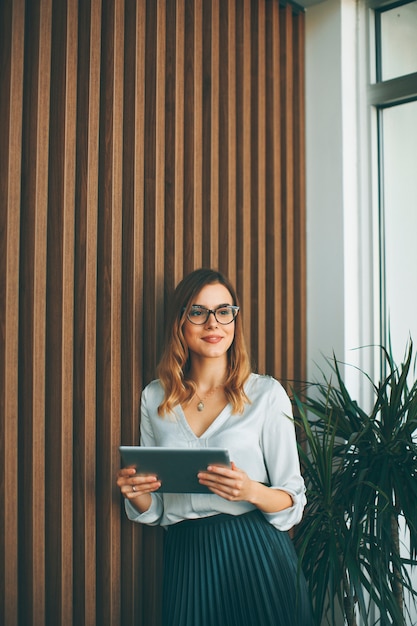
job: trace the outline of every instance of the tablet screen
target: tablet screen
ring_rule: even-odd
[[[206,469],[208,465],[219,465],[230,466],[229,454],[227,450],[219,448],[184,449],[157,447],[125,446],[119,447],[124,466],[135,466],[138,474],[155,474],[161,482],[161,486],[158,492],[173,493],[212,493],[206,486],[199,484],[197,476],[198,472]]]

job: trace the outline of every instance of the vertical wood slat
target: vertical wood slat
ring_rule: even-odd
[[[147,256],[152,273],[145,282],[144,300],[141,304],[144,309],[144,328],[148,324],[154,333],[149,338],[151,345],[143,345],[143,356],[146,364],[144,372],[145,380],[149,381],[154,375],[155,368],[162,346],[162,335],[158,330],[163,327],[163,276],[164,266],[165,180],[164,172],[165,154],[165,95],[166,91],[165,76],[166,50],[166,1],[155,3],[151,8],[151,31],[146,33],[147,38],[153,35],[155,40],[152,49],[152,67],[152,75],[151,79],[152,87],[151,97],[145,103],[145,119],[150,114],[154,126],[149,128],[149,133],[145,130],[151,153],[154,155],[154,163],[148,165],[145,158],[145,177],[148,171],[149,180],[145,182],[146,193],[145,202],[150,204],[152,211],[145,203],[144,212],[145,225],[148,222],[148,229],[145,233],[145,237],[149,237]],[[153,615],[156,622],[160,623],[160,567],[163,538],[160,532],[145,528],[142,533],[143,539],[140,564],[143,574],[142,599],[142,617],[146,623],[146,615]],[[137,433],[134,442],[138,441]]]
[[[7,189],[7,213],[1,216],[1,294],[1,405],[4,409],[0,446],[4,451],[6,485],[2,486],[1,557],[4,574],[0,598],[1,620],[8,624],[160,624],[161,530],[131,525],[125,518],[114,483],[119,443],[138,442],[140,389],[153,377],[162,345],[164,320],[172,289],[184,273],[202,264],[221,268],[238,284],[248,343],[258,369],[283,379],[302,378],[305,355],[305,246],[303,86],[303,16],[273,0],[160,0],[112,0],[11,2],[1,4],[2,65],[7,71],[6,89],[0,96],[1,127],[0,186]],[[17,504],[8,482],[17,446],[23,459]]]
[[[229,136],[228,128],[230,123],[228,112],[228,85],[230,80],[229,69],[229,48],[228,41],[230,14],[228,2],[220,2],[218,15],[220,52],[218,58],[218,93],[217,97],[218,105],[218,120],[216,158],[217,162],[214,166],[218,172],[218,209],[216,241],[218,246],[216,250],[217,260],[214,264],[227,270],[228,251],[229,247],[228,234],[229,216],[230,208],[228,204],[228,194],[229,146],[228,142]],[[234,118],[234,112],[230,117]]]
[[[237,287],[245,317],[245,337],[248,345],[253,353],[252,345],[251,320],[251,287],[252,249],[250,244],[251,230],[251,175],[251,138],[250,134],[251,122],[251,7],[250,0],[244,0],[243,10],[239,16],[241,68],[240,67],[239,104],[240,108],[237,112],[240,117],[237,132],[241,139],[241,145],[237,148],[241,152],[240,163],[240,169],[238,173],[240,194],[237,201],[237,209],[239,213],[239,219],[237,223],[237,229],[239,233],[239,239],[237,248],[238,258]]]
[[[156,55],[156,104],[155,137],[156,144],[155,159],[155,227],[154,240],[161,244],[155,247],[155,318],[156,328],[163,328],[163,297],[164,249],[165,215],[164,209],[165,203],[165,156],[166,152],[165,139],[165,107],[166,91],[165,87],[166,63],[166,33],[167,23],[166,6],[165,1],[157,3],[157,30],[156,33],[157,44]],[[161,355],[163,337],[157,332],[156,337],[156,354]]]
[[[111,456],[111,447],[114,392],[117,382],[113,376],[113,363],[117,356],[113,351],[113,337],[117,329],[113,328],[115,302],[113,298],[117,277],[113,263],[116,243],[112,227],[115,219],[113,200],[115,193],[114,186],[118,184],[113,178],[115,164],[113,160],[116,150],[114,132],[114,125],[117,114],[116,110],[115,95],[117,44],[115,40],[117,4],[104,0],[102,5],[100,103],[99,166],[98,221],[97,284],[97,413],[100,417],[96,425],[96,439],[97,443],[96,458],[96,493],[97,509],[100,513],[96,519],[97,543],[101,547],[97,552],[97,571],[96,575],[97,597],[96,620],[105,625],[113,615],[113,594],[110,588],[114,563],[113,559],[111,518],[112,514],[109,495],[111,488],[109,463]]]
[[[175,132],[174,136],[175,166],[175,175],[174,179],[175,191],[175,196],[173,212],[174,216],[174,233],[175,237],[174,248],[174,270],[173,274],[174,282],[168,285],[171,289],[181,279],[184,272],[184,205],[184,151],[185,101],[184,74],[185,52],[185,42],[184,38],[185,26],[185,9],[184,2],[179,1],[175,3],[171,1],[173,12],[175,5],[176,19],[175,42],[176,46],[175,63]]]
[[[72,466],[73,452],[72,420],[73,416],[73,338],[74,316],[74,287],[73,283],[74,269],[75,202],[76,126],[77,78],[78,47],[73,44],[77,41],[78,21],[78,5],[76,0],[69,0],[67,11],[66,67],[65,136],[65,143],[63,195],[63,223],[64,227],[63,240],[63,315],[62,326],[63,330],[62,345],[62,386],[63,390],[62,407],[62,466],[59,473],[62,493],[60,501],[61,510],[60,514],[63,542],[62,549],[62,562],[66,564],[60,575],[62,596],[60,622],[65,622],[68,618],[72,619],[73,595],[73,534],[71,525],[66,524],[69,512],[73,515],[72,473],[67,472],[66,468]]]
[[[19,283],[19,247],[20,231],[19,214],[20,200],[21,154],[23,91],[24,19],[23,1],[8,4],[2,3],[0,10],[0,65],[3,69],[0,99],[0,120],[8,120],[8,125],[0,135],[0,200],[1,204],[0,219],[0,454],[2,479],[0,485],[0,580],[4,581],[0,589],[0,622],[14,626],[18,624],[18,513],[15,484],[18,473],[18,462],[16,452],[18,448],[18,383]]]
[[[104,64],[104,76],[101,89],[101,111],[102,135],[100,143],[99,168],[99,212],[98,231],[100,240],[98,254],[98,351],[98,408],[101,413],[97,426],[97,500],[100,513],[97,517],[98,540],[102,548],[97,553],[97,622],[104,626],[117,623],[120,615],[120,592],[118,588],[121,567],[120,558],[120,516],[113,505],[118,493],[114,484],[115,470],[119,463],[118,444],[120,440],[121,334],[121,285],[122,187],[123,82],[124,16],[122,3],[104,2],[103,7],[103,27],[102,34],[106,34],[102,52],[102,60]]]
[[[285,365],[285,377],[293,379],[295,356],[292,350],[292,345],[294,334],[295,298],[294,255],[294,200],[293,196],[294,176],[294,157],[293,128],[294,119],[293,106],[293,46],[292,15],[290,6],[285,6],[281,11],[280,27],[281,43],[283,47],[284,64],[282,64],[281,85],[282,107],[281,105],[282,119],[282,194],[283,220],[282,224],[283,234],[283,247],[284,257],[282,261],[284,272],[283,280],[284,312],[285,331],[282,336],[283,358]]]
[[[26,524],[25,534],[30,535],[30,550],[32,561],[30,570],[33,580],[27,580],[33,623],[45,621],[45,564],[43,550],[43,544],[45,532],[45,512],[44,507],[45,495],[45,396],[46,392],[45,375],[45,330],[46,258],[47,246],[46,233],[47,229],[48,165],[50,71],[51,47],[51,19],[52,7],[50,1],[40,5],[39,32],[38,83],[36,87],[36,137],[31,138],[34,142],[33,151],[36,165],[35,178],[30,181],[35,187],[32,205],[34,228],[29,236],[33,236],[33,257],[26,262],[33,262],[32,286],[33,290],[33,299],[31,304],[33,308],[32,347],[33,352],[30,356],[33,364],[31,393],[33,406],[33,414],[24,416],[25,421],[31,419],[31,439],[25,438],[25,445],[27,450],[31,449],[31,466],[27,468],[28,475],[30,511],[30,522]]]
[[[257,151],[257,169],[256,173],[257,183],[257,194],[256,205],[258,238],[256,243],[257,255],[257,272],[256,283],[258,287],[257,311],[254,316],[257,321],[258,352],[257,365],[261,372],[266,372],[266,354],[267,350],[266,337],[267,320],[266,313],[266,231],[270,226],[266,222],[266,182],[265,178],[266,166],[266,127],[268,94],[266,92],[266,27],[265,4],[261,3],[258,9],[259,31],[257,61],[257,86],[254,90],[258,92]]]
[[[21,494],[19,516],[19,594],[26,599],[24,605],[19,602],[19,618],[28,623],[45,623],[45,567],[44,550],[45,524],[45,382],[46,336],[45,330],[46,312],[46,275],[48,180],[49,116],[51,57],[51,28],[52,12],[51,1],[41,3],[35,2],[26,7],[26,21],[31,23],[31,32],[26,31],[24,103],[22,178],[20,269],[21,282],[19,352],[20,367],[19,376],[19,490]]]
[[[54,86],[51,98],[49,157],[48,222],[47,294],[46,369],[47,388],[52,391],[46,394],[46,421],[45,428],[46,466],[46,535],[52,539],[46,545],[45,563],[46,567],[46,578],[52,582],[46,588],[46,618],[48,623],[61,623],[66,619],[72,619],[73,596],[72,591],[73,568],[72,563],[72,529],[66,520],[72,517],[72,476],[66,468],[71,467],[73,455],[72,443],[73,385],[73,310],[74,238],[76,74],[77,62],[77,46],[72,44],[77,41],[78,16],[76,3],[70,2],[67,7],[55,5],[52,15],[52,35],[51,82]],[[61,415],[61,420],[57,422],[56,415]]]
[[[138,3],[136,19],[136,50],[137,54],[135,111],[136,115],[134,204],[133,209],[135,218],[134,225],[134,274],[133,278],[134,300],[134,316],[133,321],[135,330],[132,339],[135,349],[135,368],[132,383],[135,394],[131,415],[126,416],[129,421],[133,420],[131,438],[121,440],[138,442],[139,424],[139,412],[140,386],[137,382],[143,380],[143,340],[142,331],[144,327],[143,298],[145,277],[143,273],[144,259],[143,247],[139,244],[144,241],[144,219],[145,205],[143,192],[144,184],[144,164],[145,158],[144,143],[145,109],[144,92],[143,88],[145,73],[146,51],[145,43],[146,39],[146,0],[142,0]],[[123,566],[122,574],[126,573],[131,590],[131,594],[126,607],[132,606],[132,610],[122,614],[122,624],[134,623],[143,624],[145,615],[156,615],[153,606],[147,605],[149,596],[146,592],[146,584],[149,578],[149,567],[144,558],[144,533],[142,528],[129,529],[134,535],[132,558],[132,571],[128,573]],[[124,519],[125,526],[131,525]],[[153,581],[155,585],[156,576],[154,576]]]
[[[111,178],[113,182],[111,203],[112,209],[112,256],[111,263],[112,267],[111,322],[112,329],[111,346],[112,360],[111,383],[111,415],[108,426],[107,439],[108,453],[105,481],[107,492],[109,519],[108,535],[111,543],[109,571],[106,591],[111,599],[110,611],[101,624],[111,626],[120,619],[120,590],[118,586],[121,576],[120,541],[120,515],[112,504],[119,494],[115,483],[115,469],[120,462],[118,447],[121,437],[121,320],[122,310],[121,306],[122,284],[122,218],[123,180],[122,176],[123,166],[123,105],[124,73],[124,5],[120,2],[115,4],[114,43],[114,74],[113,93],[114,105],[112,132],[113,139],[112,170]]]
[[[226,241],[227,256],[224,262],[226,272],[233,284],[236,284],[237,276],[237,261],[236,257],[237,229],[237,212],[236,208],[237,186],[237,143],[236,139],[237,127],[237,117],[236,113],[237,101],[237,94],[236,90],[237,86],[236,67],[237,58],[236,43],[236,6],[234,0],[229,0],[228,5],[228,31],[227,35],[228,47],[228,85],[227,100],[228,134],[227,138],[228,152],[228,164],[227,199],[228,217]],[[222,247],[224,240],[221,241]]]
[[[294,380],[299,381],[306,381],[307,343],[306,311],[307,307],[306,290],[307,274],[306,253],[306,166],[304,157],[305,153],[305,92],[304,85],[305,63],[305,32],[303,15],[294,20],[294,97],[293,101],[294,115],[294,136],[295,150],[294,159],[298,166],[297,177],[294,177],[294,199],[295,215],[294,219],[295,239],[294,270],[297,284],[296,297],[296,309],[294,319],[294,339],[293,350],[295,355]]]
[[[184,258],[183,270],[186,274],[193,269],[194,265],[195,231],[194,196],[194,136],[195,132],[194,69],[194,48],[195,14],[196,7],[194,2],[188,2],[184,0],[184,65],[182,69],[184,77],[184,126],[183,130],[184,162],[183,196],[184,218],[183,244],[184,248],[183,254]]]
[[[193,175],[194,197],[194,244],[193,265],[199,268],[202,264],[202,166],[204,157],[202,149],[203,107],[202,68],[203,28],[203,14],[202,4],[203,0],[195,0],[194,29],[194,72],[195,76],[194,85],[194,109],[195,113],[194,122],[194,145],[193,149],[194,157],[194,170]]]
[[[209,142],[210,165],[209,170],[209,203],[207,206],[207,218],[205,222],[207,228],[204,238],[209,243],[209,250],[206,249],[206,265],[212,266],[216,267],[218,256],[219,203],[219,169],[217,165],[219,157],[220,144],[219,129],[219,81],[220,49],[219,51],[220,39],[220,14],[220,4],[219,0],[214,0],[211,4],[211,37],[209,42],[210,60],[210,76],[211,80],[209,105],[210,115],[210,122],[209,127],[210,131]]]
[[[101,0],[92,0],[92,3],[79,3],[79,48],[77,118],[77,158],[75,219],[74,334],[74,422],[73,429],[74,450],[73,473],[74,528],[79,538],[74,544],[74,593],[73,623],[96,624],[96,505],[95,501],[96,467],[96,344],[97,277],[98,171],[99,105],[100,84]]]
[[[136,133],[132,133],[132,128],[138,128],[138,137],[143,135],[143,115],[137,115],[137,109],[142,109],[140,96],[137,86],[144,82],[136,77],[143,69],[143,47],[139,47],[143,39],[143,2],[137,11],[133,3],[127,3],[125,15],[125,39],[123,117],[123,180],[122,267],[122,317],[124,321],[122,328],[121,343],[122,360],[121,369],[124,374],[121,380],[121,441],[134,441],[139,429],[139,424],[137,408],[139,404],[139,391],[134,382],[141,378],[139,370],[140,358],[138,351],[141,339],[137,335],[136,317],[139,310],[138,303],[141,298],[141,283],[137,284],[136,278],[140,273],[141,262],[136,258],[140,248],[134,244],[142,238],[137,226],[142,216],[138,197],[136,202],[136,180],[139,186],[143,185],[142,169],[138,169],[138,162]],[[129,618],[134,623],[139,623],[138,612],[143,601],[141,580],[134,576],[138,559],[138,544],[141,540],[140,527],[128,523],[127,518],[122,518],[121,573],[121,622],[125,624]]]
[[[282,232],[281,225],[283,212],[281,201],[281,124],[281,100],[280,81],[275,79],[280,73],[280,29],[279,16],[280,12],[278,3],[273,3],[271,7],[268,55],[270,62],[269,74],[271,98],[269,119],[271,124],[270,131],[271,144],[268,152],[267,165],[268,169],[267,176],[270,198],[267,209],[268,219],[270,226],[267,233],[267,265],[274,268],[267,283],[269,295],[267,302],[267,319],[274,319],[271,341],[271,349],[268,355],[268,371],[283,372],[282,345],[284,334],[283,319],[284,315],[283,308],[285,300],[282,295],[281,285],[283,284],[284,269],[281,260],[281,244]],[[270,187],[272,177],[275,183]]]

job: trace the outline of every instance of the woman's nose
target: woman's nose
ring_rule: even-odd
[[[206,326],[210,327],[213,326],[217,326],[217,319],[216,319],[214,311],[209,311],[208,316],[208,318],[206,322]]]

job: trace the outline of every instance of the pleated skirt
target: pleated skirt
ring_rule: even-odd
[[[297,557],[288,533],[280,531],[270,524],[258,509],[239,516],[221,515],[178,523],[170,527],[165,538],[163,594],[163,626],[311,626],[312,622],[309,599],[305,579],[298,569]]]

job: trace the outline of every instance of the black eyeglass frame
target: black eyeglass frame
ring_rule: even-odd
[[[222,325],[228,325],[235,321],[241,307],[234,305],[221,305],[212,310],[202,306],[198,305],[192,305],[188,311],[186,316],[188,321],[195,325],[201,325],[206,324],[209,318],[210,314],[213,314],[217,322]],[[232,320],[225,322],[218,319],[216,314],[218,310],[224,309],[226,308],[232,310],[233,314]],[[193,309],[195,310],[197,309],[207,314],[204,320],[200,322],[193,321],[190,317],[190,314]],[[183,313],[187,310],[184,307],[182,311]]]

